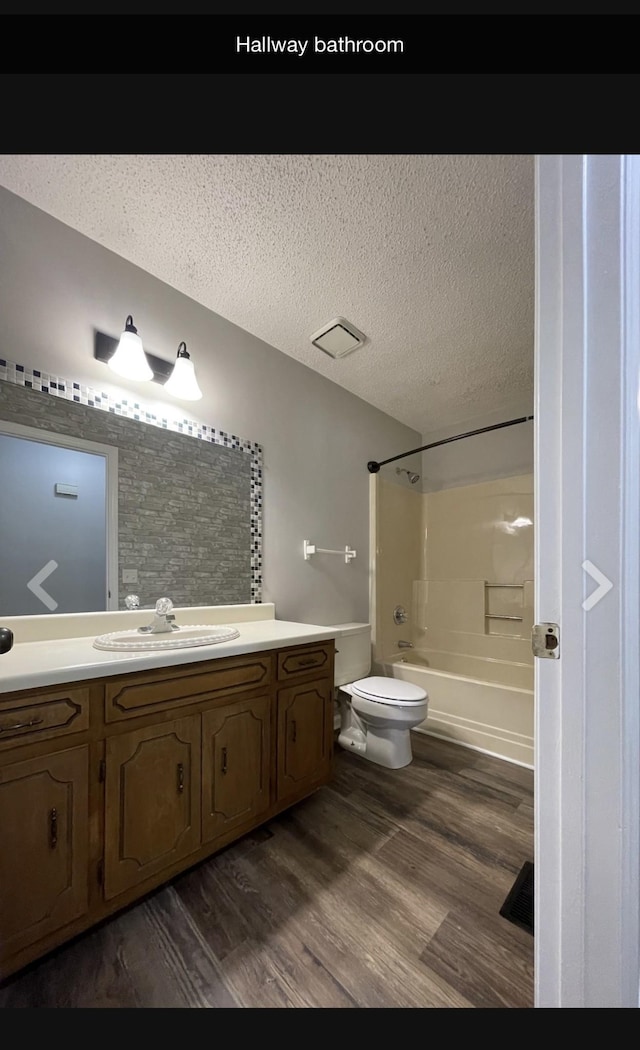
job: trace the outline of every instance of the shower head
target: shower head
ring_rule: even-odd
[[[419,474],[411,472],[407,469],[396,467],[396,474],[406,474],[410,482],[414,484],[418,482],[420,478]]]

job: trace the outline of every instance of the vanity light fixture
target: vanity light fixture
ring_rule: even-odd
[[[179,344],[176,360],[172,367],[171,362],[153,355],[143,349],[142,342],[133,323],[132,315],[128,315],[120,341],[101,332],[95,330],[94,355],[95,359],[107,363],[112,370],[125,378],[137,381],[151,380],[163,385],[169,394],[181,400],[199,400],[203,396],[196,379],[194,367],[184,341]]]
[[[141,340],[134,325],[132,315],[127,315],[125,327],[115,352],[108,360],[109,367],[120,376],[137,381],[144,381],[153,379],[153,371],[146,357]]]
[[[177,398],[184,400],[199,400],[203,396],[196,379],[194,367],[187,349],[186,344],[183,340],[179,345],[175,364],[172,372],[165,385],[165,390]]]

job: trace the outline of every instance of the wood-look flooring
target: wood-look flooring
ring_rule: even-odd
[[[412,733],[414,761],[402,770],[387,770],[337,747],[333,783],[134,905],[0,984],[1,1008],[533,1008],[533,936],[498,913],[524,861],[533,859],[533,771],[432,737]]]

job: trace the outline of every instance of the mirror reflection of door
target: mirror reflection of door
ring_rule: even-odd
[[[2,432],[12,425],[0,423],[0,613],[5,616],[96,611],[110,608],[108,565],[108,529],[107,448],[77,439],[68,439],[70,447],[61,447],[59,435],[52,435],[49,442],[45,433],[29,428],[13,426],[14,433]],[[36,434],[44,440],[27,437],[27,433]]]

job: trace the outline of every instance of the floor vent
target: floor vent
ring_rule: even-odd
[[[525,862],[516,879],[500,910],[500,915],[533,935],[534,929],[534,867],[532,862]]]

